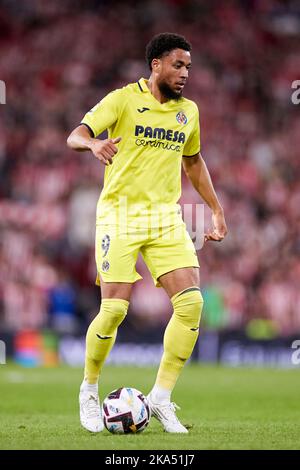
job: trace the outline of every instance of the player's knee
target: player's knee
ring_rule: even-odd
[[[116,326],[120,325],[126,316],[128,310],[129,302],[125,300],[121,299],[102,299],[100,312],[100,316],[101,316],[103,320],[104,316],[105,316],[108,322]]]
[[[172,297],[172,302],[174,309],[174,314],[180,322],[184,324],[190,328],[195,328],[195,329],[199,327],[203,305],[203,298],[201,292],[199,288],[188,288]]]

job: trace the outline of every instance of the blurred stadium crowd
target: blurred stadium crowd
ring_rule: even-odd
[[[297,1],[255,0],[231,1],[160,0],[130,1],[31,0],[24,2],[1,0],[0,5],[0,79],[5,81],[7,89],[7,105],[0,105],[0,216],[1,236],[0,259],[0,322],[9,330],[52,325],[57,331],[74,332],[83,329],[98,310],[100,291],[95,285],[94,240],[95,208],[103,180],[103,166],[89,153],[75,153],[66,147],[66,138],[88,110],[107,93],[115,88],[149,75],[144,59],[145,45],[154,34],[165,31],[181,33],[193,44],[193,66],[185,95],[196,101],[200,109],[202,152],[225,210],[229,231],[227,239],[220,244],[207,244],[198,252],[201,265],[201,283],[205,301],[203,324],[207,329],[247,328],[256,321],[264,320],[274,334],[287,335],[300,331],[300,186],[299,163],[300,133],[300,107],[291,102],[291,85],[299,73],[300,5]],[[171,313],[171,306],[165,293],[154,287],[143,263],[139,259],[137,269],[145,278],[135,284],[128,322],[140,328],[161,327]],[[199,196],[183,176],[182,203],[200,203]],[[206,210],[206,225],[210,224],[210,213]]]

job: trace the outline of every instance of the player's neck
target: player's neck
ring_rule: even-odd
[[[151,93],[154,97],[156,99],[161,103],[164,103],[168,101],[169,99],[165,97],[166,96],[162,94],[152,76],[150,76],[149,80],[146,82],[149,89]]]

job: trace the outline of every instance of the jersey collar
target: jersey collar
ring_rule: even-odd
[[[146,83],[146,81],[143,77],[139,79],[137,83],[140,91],[144,93],[149,92],[150,92],[150,91]]]
[[[164,103],[159,103],[159,102],[152,94],[149,88],[148,89],[147,81],[149,81],[142,77],[137,82],[139,91],[142,93],[148,93],[153,101],[154,102],[159,106],[163,108],[168,108],[169,106],[173,106],[178,107],[178,103],[180,103],[182,99],[182,97],[180,100],[176,100],[176,101],[171,99]]]

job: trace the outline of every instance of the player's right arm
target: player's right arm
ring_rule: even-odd
[[[117,144],[121,141],[121,137],[113,139],[108,139],[100,140],[92,137],[91,132],[87,126],[83,124],[81,124],[72,131],[67,140],[67,145],[74,150],[79,151],[83,151],[90,150],[94,155],[99,160],[106,165],[113,164],[113,157],[118,151]]]
[[[122,106],[124,102],[124,93],[123,89],[119,89],[112,92],[107,95],[89,111],[86,114],[82,120],[80,125],[74,129],[67,140],[68,147],[78,151],[83,151],[90,150],[96,158],[106,165],[112,164],[114,155],[118,152],[117,144],[121,141],[121,137],[111,138],[101,140],[96,138],[98,136],[105,130],[109,129],[116,123],[119,118]]]

